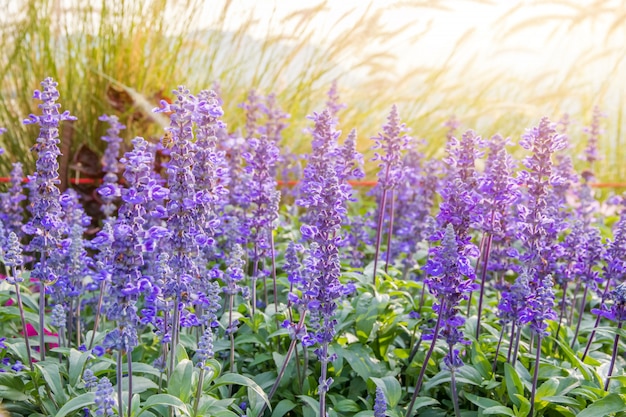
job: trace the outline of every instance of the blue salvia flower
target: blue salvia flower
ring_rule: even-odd
[[[528,274],[524,272],[518,275],[513,284],[508,290],[503,291],[498,304],[498,310],[496,314],[503,326],[511,322],[517,329],[522,322],[522,315],[526,306],[527,299],[530,297],[531,293]]]
[[[46,283],[54,282],[56,278],[47,261],[60,243],[62,227],[59,184],[58,171],[59,167],[57,159],[60,154],[58,134],[59,125],[63,121],[77,120],[67,112],[59,113],[60,104],[56,103],[60,95],[56,88],[58,84],[51,78],[46,78],[41,84],[43,90],[35,90],[33,98],[43,101],[38,107],[43,111],[41,117],[31,114],[28,119],[24,119],[24,124],[40,124],[40,132],[37,143],[32,149],[38,153],[35,174],[29,177],[31,193],[31,218],[23,227],[23,231],[27,234],[33,236],[27,251],[40,254],[40,261],[33,270],[32,276]]]
[[[394,215],[393,210],[395,197],[394,192],[403,177],[403,154],[412,138],[405,134],[408,130],[405,124],[401,123],[397,107],[393,105],[382,132],[372,138],[375,143],[373,147],[375,151],[372,161],[379,161],[378,183],[373,192],[379,194],[376,233],[373,276],[374,285],[376,283],[376,275],[384,223],[386,215],[386,205],[390,199],[392,211],[389,217],[389,224],[387,232],[387,241],[390,242],[393,229],[393,223]],[[385,268],[386,272],[390,261],[391,249],[388,244]]]
[[[374,406],[374,417],[386,417],[387,407],[387,403],[386,398],[383,391],[381,387],[377,387],[376,390]]]
[[[217,149],[217,134],[220,129],[225,129],[226,125],[219,119],[224,115],[219,103],[219,98],[214,91],[202,90],[194,99],[195,103],[192,115],[192,119],[196,124],[195,162],[192,168],[195,181],[196,197],[197,202],[195,215],[204,233],[196,238],[206,240],[202,244],[208,247],[212,247],[215,234],[220,226],[220,220],[217,211],[226,204],[229,191],[227,187],[230,181],[228,166],[224,152]]]
[[[259,123],[258,121],[262,116],[262,97],[258,95],[255,89],[251,89],[248,93],[247,100],[239,105],[240,108],[244,109],[246,119],[245,128],[246,134],[245,138],[248,139],[257,135]]]
[[[600,125],[601,118],[607,117],[598,106],[594,106],[591,125],[588,127],[584,128],[584,132],[588,134],[588,140],[586,148],[585,148],[583,157],[589,165],[592,170],[594,162],[595,162],[601,159],[598,151],[598,142],[603,130]]]
[[[116,322],[117,327],[107,334],[103,343],[105,347],[122,351],[130,352],[138,343],[136,327],[139,321],[136,304],[140,294],[144,292],[150,285],[149,281],[143,277],[142,269],[144,265],[143,254],[146,248],[146,243],[151,237],[149,232],[143,229],[147,219],[144,204],[157,189],[158,185],[152,183],[150,175],[152,163],[152,155],[148,152],[147,143],[143,138],[138,137],[132,140],[134,148],[131,152],[127,152],[121,162],[125,164],[124,178],[128,187],[123,189],[121,197],[122,203],[113,227],[113,239],[112,246],[114,261],[111,271],[110,301],[106,309],[108,319]]]
[[[97,189],[103,201],[101,209],[107,218],[113,216],[116,208],[114,202],[120,195],[120,187],[118,183],[118,174],[120,171],[119,156],[122,140],[119,133],[127,127],[120,123],[117,116],[104,115],[99,117],[100,121],[106,122],[111,126],[107,130],[107,134],[101,138],[107,143],[102,160],[102,169],[105,174],[103,180],[103,184]]]
[[[270,248],[270,236],[277,220],[280,198],[280,193],[277,189],[277,183],[273,175],[279,154],[278,146],[263,135],[259,140],[253,138],[248,140],[248,151],[241,154],[247,163],[246,169],[247,177],[247,199],[250,205],[246,221],[247,229],[250,234],[249,238],[253,245],[253,250],[250,261],[257,262],[266,256]]]
[[[59,272],[59,278],[52,288],[52,299],[58,303],[70,303],[82,293],[82,280],[91,274],[90,268],[92,261],[86,252],[83,236],[92,219],[85,214],[84,210],[78,199],[78,195],[73,189],[69,189],[61,195],[60,200],[64,215],[64,222],[65,228],[64,233],[66,237],[60,244],[60,255],[62,259],[62,267]]]
[[[440,239],[444,228],[449,223],[453,225],[458,241],[463,242],[469,241],[468,231],[471,225],[481,223],[482,219],[480,207],[481,197],[477,190],[478,176],[475,170],[475,159],[483,155],[479,150],[482,145],[482,139],[470,130],[463,135],[460,143],[453,137],[448,150],[448,155],[444,160],[448,165],[448,175],[443,187],[440,191],[443,200],[440,206],[440,210],[437,216],[437,220],[442,229],[437,236],[432,236],[434,240]]]
[[[290,115],[282,110],[278,104],[275,94],[270,94],[265,98],[265,102],[261,107],[261,112],[265,114],[266,118],[265,124],[258,127],[257,130],[259,135],[263,135],[276,144],[280,144],[282,137],[281,132],[289,125],[283,121],[290,118]]]
[[[52,308],[51,319],[51,325],[58,328],[60,334],[66,326],[67,321],[66,316],[66,312],[64,306],[61,304],[57,304]]]
[[[99,380],[98,379],[94,374],[92,370],[90,369],[86,369],[84,370],[82,378],[85,385],[85,388],[90,389],[95,388],[97,385]]]
[[[507,214],[510,208],[521,196],[517,182],[511,175],[514,168],[514,161],[506,149],[510,139],[495,134],[488,143],[489,153],[486,161],[484,174],[478,181],[478,189],[482,194],[482,210],[484,214],[482,229],[493,236],[496,241],[503,239],[506,227]]]
[[[334,79],[329,90],[327,93],[328,100],[326,102],[326,107],[329,111],[332,118],[337,122],[337,118],[339,111],[340,111],[348,106],[344,103],[341,103],[339,98],[338,87],[338,83]]]
[[[22,203],[27,198],[24,193],[23,180],[23,171],[21,163],[13,163],[9,181],[9,188],[7,192],[0,195],[0,208],[2,209],[0,213],[0,220],[4,222],[6,229],[15,233],[21,238],[24,234],[22,230],[24,215],[24,209]]]
[[[223,163],[223,154],[215,152],[216,133],[225,126],[219,119],[223,113],[215,94],[207,91],[194,97],[186,87],[180,86],[175,92],[176,100],[172,105],[162,101],[159,111],[172,111],[169,131],[172,135],[171,159],[167,168],[169,192],[169,200],[167,204],[167,223],[169,234],[165,242],[167,249],[170,253],[169,264],[171,275],[164,283],[162,294],[165,299],[174,301],[174,312],[171,322],[171,335],[165,335],[163,340],[170,340],[174,347],[178,342],[179,328],[205,324],[205,333],[212,331],[211,327],[215,327],[217,310],[220,302],[219,289],[214,271],[199,267],[204,263],[202,253],[214,243],[214,230],[219,224],[215,215],[215,205],[226,200],[222,180],[227,176],[217,171]],[[196,121],[199,144],[193,145],[194,121]],[[214,168],[214,173],[200,173],[205,168]],[[170,371],[173,371],[175,356],[171,354]],[[202,165],[195,169],[197,154]],[[201,318],[196,316],[195,311],[203,311]]]
[[[13,232],[9,232],[8,236],[6,240],[6,244],[3,244],[3,254],[1,251],[3,258],[3,262],[8,268],[16,267],[14,268],[20,267],[25,263],[22,254],[22,249],[18,236]],[[20,274],[15,274],[11,273],[7,278],[7,282],[10,284],[16,284],[24,281]],[[0,229],[2,229],[2,223],[0,220]]]
[[[226,334],[230,334],[235,332],[239,323],[237,320],[232,321],[232,314],[234,297],[240,292],[244,292],[243,287],[239,284],[243,279],[245,275],[243,269],[246,263],[243,248],[239,245],[234,245],[233,250],[230,256],[230,260],[229,265],[223,277],[225,284],[223,291],[225,294],[229,296],[229,324],[226,330]]]
[[[549,335],[547,331],[547,325],[546,320],[557,320],[557,316],[553,308],[555,303],[554,300],[553,284],[551,275],[547,275],[540,281],[526,301],[527,304],[522,313],[521,320],[522,323],[530,323],[530,328],[533,333],[543,337]]]
[[[608,295],[607,299],[613,301],[612,305],[609,307],[603,304],[601,309],[592,309],[592,312],[615,322],[623,322],[626,318],[626,284],[622,283],[613,290]]]
[[[440,167],[435,163],[424,160],[424,155],[411,148],[403,159],[404,180],[400,183],[396,192],[397,197],[395,205],[393,238],[391,250],[391,257],[395,259],[404,256],[402,260],[406,271],[413,266],[413,259],[418,243],[429,237],[433,233],[425,233],[427,220],[430,216],[439,184],[438,172]]]
[[[96,407],[95,416],[111,416],[115,415],[113,408],[116,404],[116,401],[114,395],[114,389],[111,383],[107,377],[102,377],[96,386],[95,397],[94,401],[97,408]]]
[[[470,262],[470,256],[476,256],[477,248],[471,244],[459,245],[453,226],[448,223],[440,246],[433,247],[430,251],[430,256],[425,267],[425,273],[429,275],[425,280],[430,292],[434,295],[437,301],[432,307],[438,314],[440,322],[440,334],[427,335],[423,339],[438,338],[444,339],[451,348],[458,343],[469,344],[468,340],[464,337],[461,327],[464,322],[464,318],[460,316],[458,309],[462,300],[469,299],[468,294],[477,287],[473,282],[475,276],[474,269]],[[454,359],[445,363],[451,368],[457,368],[462,362],[457,351],[451,351],[450,356]]]
[[[22,228],[25,234],[33,236],[26,250],[39,256],[32,270],[31,277],[38,280],[40,284],[40,295],[39,304],[40,324],[39,333],[41,349],[41,359],[45,359],[44,326],[43,316],[45,309],[45,287],[55,282],[58,278],[59,260],[57,247],[61,242],[63,226],[61,218],[60,193],[58,186],[60,182],[58,173],[59,165],[57,160],[60,153],[58,145],[59,124],[64,121],[77,120],[67,111],[59,113],[60,104],[56,103],[59,97],[56,82],[51,78],[46,78],[41,84],[43,89],[34,91],[33,98],[43,101],[38,106],[42,111],[42,116],[29,115],[28,119],[24,120],[24,124],[40,124],[40,131],[36,144],[31,148],[38,153],[35,174],[29,177],[30,203],[31,218]]]
[[[547,311],[552,308],[552,303],[548,302],[551,293],[546,286],[552,285],[552,279],[547,277],[553,268],[549,267],[562,255],[561,247],[555,242],[562,223],[557,216],[558,209],[551,206],[550,201],[551,183],[557,179],[553,174],[551,157],[554,152],[564,149],[567,145],[566,138],[558,134],[554,124],[544,117],[537,127],[528,130],[522,137],[521,146],[532,151],[532,155],[523,160],[527,170],[519,172],[519,179],[526,184],[525,203],[518,205],[518,210],[520,221],[518,229],[518,237],[522,242],[525,251],[520,258],[529,270],[532,292],[528,300],[529,309],[524,314],[524,322],[530,322],[533,333],[541,337],[547,324],[541,324],[543,320],[556,316]],[[545,305],[538,305],[544,302],[549,303]]]
[[[353,180],[357,180],[362,178],[366,175],[363,170],[363,155],[358,151],[356,146],[357,136],[356,129],[352,129],[349,133],[342,146],[339,147],[338,151],[338,159],[336,167],[338,177],[341,183],[351,187],[351,185],[346,181]]]
[[[374,150],[380,149],[380,151],[375,151],[372,161],[379,161],[378,184],[384,190],[390,190],[395,188],[402,179],[403,175],[402,164],[403,153],[407,148],[411,139],[406,133],[408,129],[405,124],[401,123],[399,113],[396,105],[393,105],[390,113],[387,118],[388,122],[383,127],[383,131],[371,139],[375,141]]]
[[[198,347],[196,351],[197,359],[198,359],[197,366],[202,369],[207,370],[211,369],[207,363],[209,359],[213,358],[214,354],[214,347],[213,343],[214,337],[213,330],[211,326],[206,326],[198,344]]]
[[[527,169],[519,172],[519,179],[526,184],[525,204],[518,205],[519,217],[521,222],[518,231],[518,236],[524,244],[526,252],[522,260],[531,260],[535,267],[540,261],[540,257],[551,248],[555,230],[555,219],[546,215],[551,211],[548,205],[548,199],[552,177],[552,165],[551,156],[555,152],[565,148],[567,144],[564,136],[557,134],[555,127],[547,118],[543,118],[537,127],[530,129],[523,135],[520,144],[523,148],[532,151],[532,155],[524,159],[524,164]]]
[[[327,156],[335,154],[337,134],[334,130],[330,113],[326,110],[320,114],[316,114],[312,117],[315,122],[313,148],[305,174],[302,190],[307,190],[298,201],[299,205],[307,208],[306,220],[301,229],[303,239],[309,243],[302,279],[297,287],[301,295],[292,294],[289,300],[297,302],[298,306],[309,313],[310,321],[310,331],[301,339],[305,346],[319,345],[315,352],[322,364],[322,372],[319,383],[321,409],[325,410],[325,396],[333,378],[326,378],[327,364],[332,359],[328,352],[328,345],[334,339],[336,322],[335,313],[339,299],[351,291],[352,287],[341,284],[339,280],[341,272],[340,268],[338,244],[340,240],[341,224],[346,212],[346,204],[350,197],[341,186],[337,176],[336,161]]]

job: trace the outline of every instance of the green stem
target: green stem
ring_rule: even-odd
[[[541,334],[537,334],[537,345],[535,363],[535,367],[533,375],[533,380],[532,385],[530,402],[531,408],[530,407],[529,417],[533,417],[535,399],[538,376],[539,366],[541,354],[541,343],[542,341]]]
[[[615,363],[618,349],[619,337],[619,331],[622,327],[622,322],[621,319],[618,323],[617,331],[614,340],[612,356],[608,371],[606,380],[604,386],[604,391],[608,391],[609,384]]]
[[[432,354],[434,350],[437,340],[439,331],[441,324],[441,315],[438,315],[438,317],[435,328],[433,332],[433,338],[430,346],[427,352],[421,369],[418,378],[415,389],[406,413],[406,417],[410,417],[416,400],[422,385],[427,365]],[[440,311],[444,310],[444,304],[442,300]]]
[[[96,314],[94,323],[94,327],[92,333],[89,345],[89,350],[91,350],[93,346],[96,332],[98,328],[101,315],[101,311],[105,289],[105,282],[103,279],[100,286],[100,292],[98,300]]]
[[[23,304],[21,296],[21,290],[20,285],[16,280],[15,285],[16,291],[16,295],[20,316],[27,354],[28,361],[31,372],[35,370],[34,369],[31,351],[29,337],[28,339],[27,327],[24,312]],[[15,265],[12,268],[13,279],[17,280],[17,271]]]
[[[194,400],[193,412],[193,416],[197,416],[197,412],[199,404],[199,402],[202,392],[203,386],[204,372],[204,368],[201,368],[199,376],[199,379],[196,393],[196,397]]]

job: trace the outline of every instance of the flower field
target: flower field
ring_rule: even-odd
[[[0,396],[4,410],[14,416],[386,416],[626,416],[624,321],[626,317],[626,194],[597,199],[594,172],[602,162],[598,148],[605,116],[595,108],[582,155],[573,154],[569,139],[573,129],[567,114],[553,121],[538,114],[536,124],[510,138],[460,129],[457,119],[447,121],[444,158],[426,157],[423,144],[403,122],[400,106],[392,105],[377,134],[368,140],[341,122],[342,104],[336,84],[329,85],[326,104],[309,115],[305,132],[311,150],[303,155],[288,147],[282,135],[290,119],[275,96],[250,92],[239,113],[243,128],[232,130],[225,122],[220,88],[192,92],[181,85],[153,111],[170,122],[158,139],[136,137],[126,144],[120,136],[126,127],[113,115],[102,115],[98,121],[106,126],[105,149],[92,194],[77,186],[63,189],[59,174],[60,139],[67,126],[81,116],[63,107],[57,82],[47,77],[33,96],[39,110],[22,121],[33,139],[34,172],[25,172],[20,162],[13,163],[9,182],[0,195],[0,329]],[[357,149],[357,142],[371,145],[377,180],[374,188],[358,187],[366,158]],[[574,170],[573,159],[581,159],[583,171]]]

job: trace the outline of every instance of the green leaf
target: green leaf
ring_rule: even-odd
[[[313,415],[319,417],[320,414],[319,409],[320,405],[318,401],[315,399],[311,397],[304,395],[298,395],[298,398],[302,400],[306,405],[308,405],[313,412]]]
[[[287,399],[282,399],[276,406],[273,413],[272,412],[272,417],[282,417],[287,413],[295,408],[298,405],[293,402]]]
[[[63,417],[70,413],[79,409],[91,406],[95,403],[95,393],[89,392],[78,396],[67,402],[64,406],[59,409],[55,415],[55,417]]]
[[[341,413],[349,413],[349,414],[357,412],[361,410],[361,407],[353,400],[345,398],[338,401],[337,403],[333,404],[333,409]]]
[[[441,403],[437,400],[433,398],[429,397],[417,397],[414,403],[413,411],[423,407],[440,404]]]
[[[515,396],[521,403],[521,405],[516,416],[519,417],[528,417],[531,407],[530,401],[520,394],[515,394]]]
[[[37,363],[37,367],[41,372],[46,382],[46,383],[53,393],[55,400],[57,404],[62,404],[66,403],[68,399],[64,389],[64,385],[62,381],[60,373],[57,365],[47,361]]]
[[[10,399],[13,401],[25,401],[29,398],[23,391],[12,388],[6,386],[0,385],[0,398],[6,399]]]
[[[593,403],[588,407],[584,410],[577,414],[577,417],[591,417],[606,416],[610,414],[615,412],[622,411],[626,408],[626,403],[620,395],[612,393],[601,399]]]
[[[157,394],[151,396],[144,402],[140,412],[135,416],[137,417],[150,408],[160,405],[169,406],[177,408],[181,410],[185,410],[185,405],[180,399],[173,396],[169,394]]]
[[[380,378],[370,377],[370,379],[376,386],[381,388],[384,392],[387,403],[390,408],[394,408],[399,402],[401,398],[402,394],[402,388],[399,382],[395,377],[391,376],[387,376]]]
[[[519,376],[513,367],[509,363],[505,363],[504,366],[505,378],[505,382],[507,390],[508,395],[510,399],[515,405],[519,407],[521,406],[521,402],[516,396],[516,394],[523,395],[524,389],[521,380]]]
[[[565,396],[547,396],[542,398],[543,401],[546,401],[550,403],[561,404],[569,405],[577,407],[581,406],[580,405],[580,403],[573,398]]]
[[[483,397],[480,397],[469,393],[465,393],[465,397],[471,402],[481,408],[486,409],[500,406],[504,406],[497,401]]]
[[[18,375],[14,373],[8,373],[2,372],[0,375],[0,386],[5,386],[20,391],[24,390],[24,383]]]
[[[81,352],[75,349],[71,349],[69,357],[69,382],[71,386],[76,386],[82,377],[85,364],[91,355],[90,351]]]
[[[231,373],[227,373],[217,378],[214,382],[214,386],[229,385],[235,384],[245,386],[249,389],[253,390],[267,405],[270,410],[272,410],[271,405],[267,396],[261,387],[255,382],[251,379],[245,376],[238,374]]]
[[[516,417],[516,415],[513,411],[513,410],[508,407],[500,405],[501,406],[496,406],[487,408],[482,410],[482,413],[486,415],[504,415],[514,417]]]
[[[538,401],[547,396],[552,396],[557,393],[557,389],[559,384],[557,378],[551,378],[546,381],[537,389],[535,397],[536,401]]]
[[[187,359],[184,359],[178,363],[168,383],[168,393],[180,399],[184,402],[188,402],[191,397],[192,385],[193,365],[191,361]]]
[[[360,344],[352,344],[354,345],[349,345],[347,349],[342,349],[337,351],[337,354],[342,356],[347,361],[350,366],[364,381],[373,376],[381,376],[382,371],[378,360],[374,356],[369,348]]]
[[[132,381],[132,388],[133,394],[139,394],[151,389],[156,390],[158,389],[158,385],[150,379],[143,377],[137,376],[133,376]],[[129,379],[127,376],[122,379],[122,388],[124,391],[128,391]]]
[[[177,363],[179,363],[184,360],[189,360],[186,349],[185,348],[182,343],[179,343],[176,348],[176,357]]]

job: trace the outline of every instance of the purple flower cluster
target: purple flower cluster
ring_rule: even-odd
[[[378,180],[379,186],[384,190],[389,190],[394,189],[403,178],[402,161],[403,152],[407,149],[411,138],[405,134],[408,130],[405,124],[400,122],[397,106],[393,105],[390,113],[387,118],[388,122],[383,127],[383,131],[376,136],[372,138],[375,142],[373,149],[379,149],[382,151],[376,151],[372,161],[380,161],[379,165]]]
[[[462,363],[457,350],[452,348],[458,343],[466,344],[470,343],[464,336],[461,327],[465,321],[459,314],[459,308],[461,301],[469,298],[468,294],[478,287],[473,283],[475,274],[469,258],[477,256],[478,249],[470,244],[459,244],[452,224],[448,224],[440,246],[433,247],[430,252],[430,256],[425,267],[425,272],[428,276],[424,279],[429,290],[437,300],[432,309],[437,312],[439,327],[433,334],[425,335],[423,339],[441,338],[445,340],[451,350],[446,358],[446,365],[451,369],[460,367]]]
[[[23,179],[23,169],[21,163],[13,163],[11,173],[10,171],[9,186],[8,192],[0,194],[0,219],[4,224],[5,228],[10,232],[14,232],[21,238],[24,234],[22,230],[24,215],[24,209],[22,203],[28,197],[24,194]]]
[[[28,119],[24,120],[24,124],[40,124],[40,131],[37,143],[32,149],[38,153],[36,164],[36,171],[29,179],[31,217],[23,227],[23,231],[32,237],[27,249],[30,253],[39,253],[39,260],[32,272],[31,276],[47,284],[55,282],[59,276],[54,263],[47,261],[54,255],[62,237],[61,233],[63,229],[60,196],[58,171],[59,167],[57,159],[60,154],[58,146],[59,125],[64,121],[77,120],[67,112],[59,113],[60,104],[56,103],[59,97],[57,88],[58,83],[54,82],[52,78],[46,78],[41,84],[43,90],[36,90],[33,97],[43,102],[38,106],[42,112],[41,117],[31,114]]]
[[[98,189],[98,193],[101,197],[103,202],[101,209],[108,219],[114,214],[116,208],[114,202],[120,195],[120,189],[117,183],[118,179],[118,173],[120,172],[119,155],[122,139],[120,135],[121,130],[125,129],[124,125],[120,123],[117,116],[102,115],[98,120],[106,122],[111,126],[107,130],[107,135],[102,137],[103,141],[108,142],[102,159],[102,169],[105,174],[103,178],[103,183]]]

